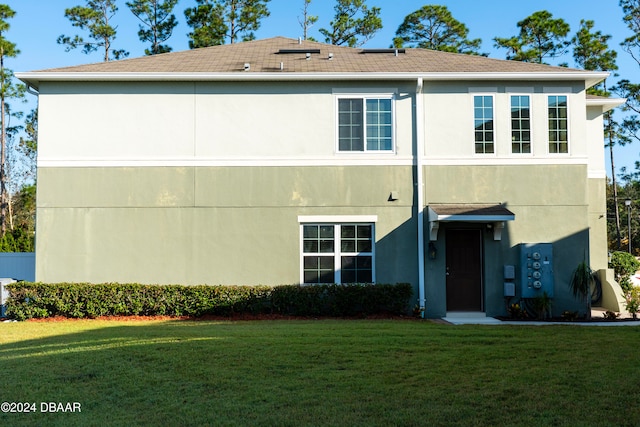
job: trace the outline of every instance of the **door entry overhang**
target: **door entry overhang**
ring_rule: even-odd
[[[461,222],[484,223],[492,226],[494,236],[494,240],[501,240],[502,231],[505,226],[505,222],[515,220],[515,214],[507,209],[503,204],[429,204],[428,209],[429,233],[430,241],[436,241],[438,233],[439,226],[441,222]]]

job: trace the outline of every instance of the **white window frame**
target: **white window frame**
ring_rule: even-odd
[[[487,157],[488,156],[496,156],[498,151],[497,140],[497,135],[496,98],[495,93],[485,93],[477,92],[472,94],[472,98],[471,103],[473,124],[472,129],[473,129],[472,138],[473,143],[472,150],[475,156]],[[492,131],[493,137],[493,152],[489,153],[485,152],[476,152],[476,145],[477,141],[475,140],[476,132],[476,128],[475,123],[476,119],[475,110],[475,97],[488,97],[492,98],[492,105],[493,127]]]
[[[342,283],[341,270],[341,262],[343,256],[371,256],[371,283],[376,283],[376,261],[375,263],[376,229],[375,224],[377,220],[377,216],[367,216],[358,215],[354,216],[299,216],[298,220],[299,224],[300,242],[300,283],[304,285],[304,260],[305,256],[332,256],[334,268],[334,283]],[[371,252],[343,252],[341,249],[341,226],[365,225],[371,227]],[[304,226],[334,226],[334,248],[333,252],[304,252]]]
[[[397,130],[396,123],[396,92],[373,92],[369,93],[363,92],[341,92],[339,93],[334,93],[335,98],[334,102],[335,108],[335,152],[339,154],[395,154],[396,150],[396,134]],[[367,149],[367,144],[366,101],[373,99],[387,99],[391,101],[391,150],[371,150]],[[340,150],[340,122],[339,117],[340,113],[339,106],[339,101],[343,99],[360,99],[363,103],[363,150]]]
[[[509,114],[510,140],[509,151],[511,155],[520,156],[532,156],[534,151],[534,145],[533,110],[533,101],[532,97],[530,93],[508,93],[509,110]],[[529,97],[529,141],[530,151],[527,153],[522,153],[524,152],[517,153],[513,151],[513,130],[512,103],[512,97]]]
[[[546,93],[545,103],[546,113],[547,121],[546,119],[547,134],[546,143],[547,141],[546,148],[548,155],[555,155],[566,156],[570,155],[571,151],[570,118],[570,96],[565,93]],[[549,124],[550,119],[549,116],[549,101],[551,97],[566,97],[566,122],[567,142],[566,140],[567,148],[567,152],[563,153],[558,151],[554,152],[551,151],[550,148],[552,142],[549,137],[551,130]],[[558,140],[553,143],[558,145]]]

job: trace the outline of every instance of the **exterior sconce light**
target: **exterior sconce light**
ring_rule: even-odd
[[[435,260],[437,256],[437,249],[434,243],[430,241],[428,247],[428,253],[429,257],[431,260]]]

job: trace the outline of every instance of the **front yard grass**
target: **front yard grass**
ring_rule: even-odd
[[[457,425],[563,425],[598,426],[640,424],[640,359],[638,355],[639,327],[515,326],[454,326],[408,320],[183,321],[82,321],[0,323],[0,402],[35,402],[37,413],[0,413],[0,425],[119,426],[151,425],[382,426]],[[40,413],[42,402],[80,402],[81,413]]]

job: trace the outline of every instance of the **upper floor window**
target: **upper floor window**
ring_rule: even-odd
[[[393,151],[393,97],[373,97],[344,97],[338,98],[338,151],[348,152],[381,151]]]
[[[512,153],[531,153],[531,128],[530,105],[530,96],[511,96],[511,147]]]
[[[488,95],[482,95],[480,96],[474,96],[474,121],[475,143],[475,153],[480,154],[490,154],[494,153],[494,120],[493,97]]]
[[[568,153],[568,121],[567,96],[561,96],[553,95],[548,97],[548,111],[549,153]]]
[[[374,283],[373,253],[374,249],[374,225],[369,223],[358,224],[353,223],[345,224],[302,224],[302,278],[304,284],[335,283]]]

